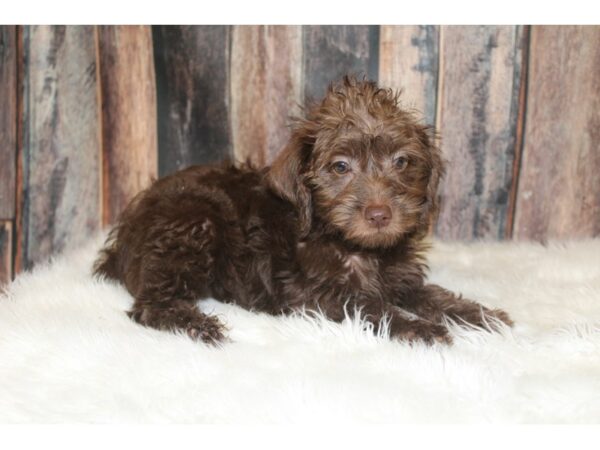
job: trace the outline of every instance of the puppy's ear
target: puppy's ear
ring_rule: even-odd
[[[437,136],[433,130],[427,129],[425,132],[424,144],[426,144],[430,157],[430,171],[426,194],[426,202],[423,209],[421,221],[425,229],[425,233],[430,228],[437,215],[439,209],[438,192],[439,183],[445,172],[444,161],[441,155],[441,151],[436,143],[438,140]]]
[[[299,228],[301,237],[305,237],[309,232],[312,224],[312,203],[310,191],[304,182],[306,177],[303,172],[310,152],[310,146],[297,136],[293,135],[290,141],[274,161],[267,174],[267,181],[272,190],[281,197],[289,201],[295,206],[298,213],[299,221]]]

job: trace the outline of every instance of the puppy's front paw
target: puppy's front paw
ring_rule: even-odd
[[[166,308],[158,308],[150,306],[141,306],[135,307],[127,313],[131,319],[147,327],[174,332],[184,332],[192,339],[211,344],[215,344],[225,340],[224,332],[227,328],[219,321],[217,317],[208,315],[201,312],[196,308],[188,304],[174,303],[174,305]]]
[[[422,321],[414,321],[394,329],[393,327],[390,331],[390,337],[411,342],[422,341],[430,345],[438,342],[446,344],[452,344],[452,339],[446,327],[442,325],[434,324]]]
[[[217,344],[225,340],[225,333],[224,335],[225,328],[217,318],[212,316],[206,316],[199,320],[190,322],[186,327],[186,332],[192,339],[202,341],[209,344]]]

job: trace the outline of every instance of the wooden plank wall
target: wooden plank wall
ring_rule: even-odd
[[[514,236],[520,239],[574,238],[600,235],[600,26],[547,26],[533,28],[531,35],[527,111],[522,162],[519,179]]]
[[[23,170],[23,201],[20,227],[19,246],[23,267],[29,268],[35,260],[46,258],[70,244],[76,244],[100,228],[101,221],[100,174],[100,122],[96,54],[96,44],[94,26],[32,26],[25,29],[24,35],[25,81],[27,93],[24,99],[23,137],[24,143],[22,158]]]
[[[151,29],[147,26],[99,26],[98,33],[102,112],[103,197],[103,226],[112,223],[135,194],[149,185],[152,179],[157,177],[157,137],[156,90]]]
[[[427,26],[381,26],[379,58],[379,80],[381,85],[403,91],[402,102],[404,107],[415,110],[424,117],[425,123],[435,124],[436,114],[439,55],[439,38],[440,26]]]
[[[468,239],[475,238],[502,239],[507,233],[508,208],[511,189],[514,181],[512,175],[516,143],[516,133],[521,75],[522,51],[524,45],[522,26],[487,26],[471,27],[443,26],[440,35],[440,74],[438,97],[437,127],[442,137],[442,151],[448,162],[446,175],[441,185],[441,208],[436,230],[438,236],[451,239]]]
[[[306,101],[318,100],[324,95],[329,84],[333,81],[338,80],[344,75],[349,73],[374,79],[378,79],[379,31],[379,26],[354,26],[305,26],[303,39],[304,49],[303,67],[304,89]]]
[[[43,26],[0,26],[0,96],[5,106],[0,112],[0,281],[11,278],[15,269],[27,268],[54,253],[83,241],[116,218],[128,201],[154,177],[171,173],[187,165],[232,159],[262,166],[270,163],[289,138],[289,116],[300,114],[303,103],[321,97],[330,82],[349,72],[379,80],[380,85],[404,90],[402,105],[421,111],[424,122],[433,123],[441,134],[440,145],[449,164],[441,189],[442,207],[434,232],[441,239],[551,239],[600,235],[600,32],[598,26],[352,26]]]
[[[0,26],[0,97],[2,104],[0,111],[0,286],[12,277],[12,232],[15,215],[16,187],[17,115],[17,26]]]
[[[301,112],[299,106],[303,103],[302,64],[302,26],[234,26],[232,32],[231,67],[231,123],[234,158],[238,161],[244,162],[249,161],[256,165],[263,166],[269,163],[285,144],[288,138],[288,125],[290,116],[298,116]]]
[[[2,285],[8,282],[12,277],[12,221],[4,221],[0,223],[0,290],[1,292]]]
[[[231,26],[159,26],[153,28],[155,51],[156,79],[158,87],[157,98],[158,103],[159,173],[162,176],[192,164],[220,161],[232,154],[229,121],[229,59],[231,32]]]

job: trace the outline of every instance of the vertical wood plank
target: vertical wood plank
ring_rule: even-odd
[[[112,223],[135,194],[147,186],[157,176],[158,156],[157,138],[156,93],[152,39],[152,32],[150,26],[98,26],[100,71],[102,106],[103,185],[103,224]]]
[[[395,26],[383,25],[380,32],[379,77],[379,82],[381,86],[403,91],[401,99],[404,107],[417,110],[428,124],[435,124],[438,75],[439,43],[439,26]]]
[[[15,211],[16,156],[17,122],[17,33],[16,26],[0,26],[0,99],[1,103],[0,112],[0,219],[14,219]]]
[[[515,133],[515,149],[513,161],[512,182],[507,209],[505,235],[505,239],[512,239],[514,228],[517,198],[519,180],[521,167],[525,127],[525,120],[527,97],[527,86],[529,54],[529,49],[531,25],[525,25],[523,28],[523,47],[521,53],[521,64],[519,88],[517,122]]]
[[[25,132],[25,99],[28,95],[27,84],[25,81],[27,53],[25,47],[25,41],[28,40],[28,33],[25,33],[26,26],[20,25],[17,28],[17,145],[16,154],[15,219],[13,223],[13,242],[14,246],[13,253],[14,258],[13,265],[14,273],[18,273],[24,268],[24,256],[23,245],[26,241],[26,234],[24,228],[24,200],[25,196],[24,171],[24,143],[26,139]]]
[[[231,140],[229,126],[229,70],[230,26],[155,26],[153,30],[156,72],[158,110],[159,172],[161,176],[193,164],[218,161],[231,155]]]
[[[525,138],[518,192],[514,231],[515,238],[542,240],[553,238],[573,238],[597,236],[600,232],[600,26],[533,26],[531,32],[529,75]]]
[[[12,221],[0,221],[0,291],[3,284],[8,283],[12,278]]]
[[[303,26],[304,42],[304,49],[303,54],[305,97],[308,101],[321,99],[330,83],[338,80],[346,74],[366,75],[370,79],[377,80],[379,63],[379,26],[348,25],[348,26]]]
[[[449,239],[501,239],[506,235],[508,210],[513,179],[513,165],[516,141],[516,128],[519,106],[519,91],[523,44],[523,28],[519,26],[445,26],[441,28],[440,49],[440,77],[437,122],[444,156],[449,162],[446,175],[441,185],[441,208],[435,232],[439,237]]]
[[[299,106],[303,100],[303,90],[301,81],[302,71],[302,31],[300,26],[234,26],[232,32],[231,77],[231,118],[234,155],[236,160],[244,162],[248,160],[259,167],[269,164],[286,143],[289,137],[288,125],[290,116],[297,116],[300,112]]]
[[[91,26],[29,26],[24,29],[24,47],[26,62],[22,160],[23,186],[21,228],[23,265],[25,269],[68,245],[77,245],[100,227],[100,115],[98,97],[95,29]]]

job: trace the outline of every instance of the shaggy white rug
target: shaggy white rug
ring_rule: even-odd
[[[201,303],[202,308],[218,313],[230,328],[232,342],[215,349],[179,336],[140,327],[123,314],[132,301],[125,289],[113,283],[93,281],[89,271],[101,239],[97,239],[89,245],[19,276],[0,299],[0,422],[171,422],[220,423],[483,422],[599,422],[600,414],[600,240],[549,245],[506,243],[447,244],[436,242],[431,255],[431,280],[490,306],[505,308],[512,316],[517,326],[500,334],[454,329],[454,346],[409,345],[370,335],[356,322],[335,323],[299,317],[277,318],[210,301]]]

